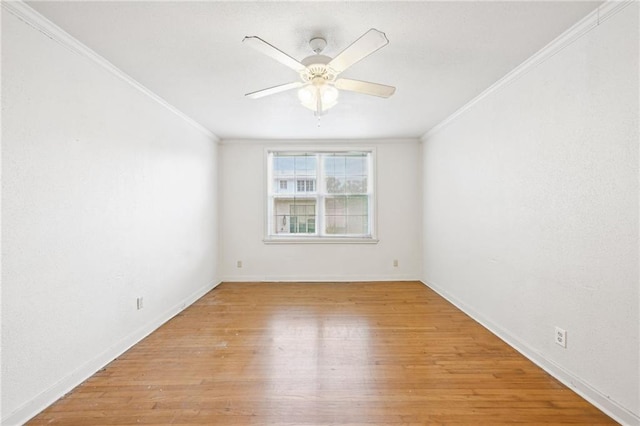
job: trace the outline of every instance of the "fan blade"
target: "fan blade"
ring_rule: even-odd
[[[294,82],[286,84],[280,85],[265,89],[245,94],[245,96],[252,99],[256,99],[260,98],[281,92],[301,87],[305,83],[301,82]]]
[[[258,51],[272,58],[290,68],[299,73],[306,70],[306,66],[270,44],[256,36],[247,36],[243,38],[243,43],[247,44]]]
[[[384,33],[375,29],[371,29],[345,49],[329,62],[327,66],[334,70],[336,73],[340,73],[361,60],[388,44],[389,41]]]
[[[381,84],[349,79],[337,79],[334,86],[339,89],[381,97],[387,98],[394,94],[396,89],[395,87]]]

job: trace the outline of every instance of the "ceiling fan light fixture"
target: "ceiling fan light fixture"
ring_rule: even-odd
[[[298,98],[301,104],[309,108],[308,104],[309,105],[315,105],[316,93],[316,88],[310,85],[307,85],[300,88],[297,93],[298,94]],[[315,107],[311,108],[315,110]]]
[[[323,104],[329,104],[332,106],[336,105],[339,95],[339,90],[332,85],[326,84],[320,89],[322,97]]]
[[[325,83],[320,85],[310,84],[304,86],[298,90],[298,99],[304,107],[316,112],[318,107],[318,96],[321,98],[322,112],[324,112],[338,104],[339,91],[333,86]]]

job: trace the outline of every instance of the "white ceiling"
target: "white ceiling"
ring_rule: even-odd
[[[56,2],[29,1],[28,4],[135,79],[223,139],[255,138],[322,139],[418,137],[451,114],[597,7],[601,2],[551,1],[347,2],[219,2],[80,1]],[[342,91],[339,104],[323,116],[319,128],[313,113],[298,104],[295,90],[256,100],[244,98],[244,93],[297,80],[296,72],[240,43],[245,35],[257,35],[300,61],[311,53],[307,41],[314,36],[323,36],[329,44],[323,53],[333,57],[371,27],[385,32],[391,43],[346,71],[340,76],[397,86],[397,92],[389,100]]]

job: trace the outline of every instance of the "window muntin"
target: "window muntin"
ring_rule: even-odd
[[[268,199],[267,238],[279,238],[283,237],[307,239],[311,237],[321,238],[344,238],[373,239],[373,152],[366,151],[311,152],[271,151],[267,152],[268,172]]]

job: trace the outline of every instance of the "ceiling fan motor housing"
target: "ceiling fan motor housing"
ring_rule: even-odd
[[[333,59],[324,55],[312,55],[302,60],[301,63],[306,66],[306,69],[299,74],[304,82],[308,82],[312,81],[316,78],[321,78],[329,82],[333,82],[336,78],[337,74],[326,65]]]

